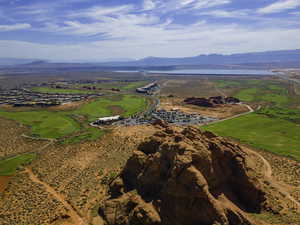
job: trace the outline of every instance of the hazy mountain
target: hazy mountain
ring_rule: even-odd
[[[0,66],[11,66],[15,65],[28,64],[34,62],[39,60],[37,59],[29,59],[13,58],[0,58]]]
[[[139,60],[127,62],[115,62],[105,63],[101,65],[118,66],[160,66],[183,65],[221,65],[259,63],[277,63],[296,62],[300,62],[300,50],[284,50],[282,51],[273,51],[252,53],[248,53],[225,55],[219,54],[199,55],[194,57],[178,58],[169,58],[153,57],[149,57]]]
[[[0,59],[0,65],[15,65],[19,67],[20,63],[22,68],[64,69],[68,68],[97,69],[114,70],[118,69],[129,70],[146,70],[155,68],[159,70],[165,69],[192,68],[232,69],[255,68],[277,68],[300,67],[300,50],[284,50],[282,51],[272,51],[264,52],[248,53],[225,55],[219,54],[199,55],[194,57],[176,58],[150,57],[138,60],[128,61],[118,61],[90,63],[86,62],[52,62],[40,60],[20,59]]]

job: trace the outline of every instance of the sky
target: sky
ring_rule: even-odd
[[[49,1],[41,0],[0,0],[0,57],[15,58],[42,59],[56,61],[96,61],[138,59],[151,56],[160,57],[187,57],[196,55],[217,53],[226,54],[275,50],[294,49],[300,49],[300,0],[53,0]]]

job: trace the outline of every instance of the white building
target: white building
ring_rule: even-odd
[[[121,116],[119,115],[115,116],[108,117],[98,118],[99,119],[95,122],[94,123],[94,124],[103,125],[107,125],[112,123],[121,119]]]

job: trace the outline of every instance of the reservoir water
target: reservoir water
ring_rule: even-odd
[[[114,71],[117,72],[141,72],[155,74],[161,74],[180,75],[275,75],[276,73],[266,70],[252,70],[248,69],[238,70],[231,70],[225,69],[227,70],[219,69],[179,69],[175,70],[146,70],[140,71],[134,70],[128,71],[130,70]]]

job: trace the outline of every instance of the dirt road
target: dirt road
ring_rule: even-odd
[[[257,152],[248,148],[243,147],[244,150],[253,154],[259,158],[260,158],[263,163],[265,168],[263,169],[265,170],[264,173],[265,179],[269,181],[270,185],[271,185],[278,190],[281,194],[287,198],[292,202],[300,209],[300,202],[290,195],[290,193],[285,190],[272,175],[273,174],[271,165],[270,164],[264,157]]]
[[[239,104],[242,105],[243,105],[248,108],[249,111],[247,112],[242,113],[229,117],[228,117],[224,119],[218,120],[203,124],[199,125],[202,126],[209,125],[218,123],[228,120],[236,118],[242,116],[247,115],[253,112],[254,112],[254,108],[253,110],[252,107],[246,104],[242,103]]]
[[[73,221],[74,225],[88,225],[88,224],[79,214],[64,198],[64,197],[55,191],[51,186],[44,182],[38,179],[38,177],[34,175],[31,169],[27,167],[24,172],[28,174],[30,179],[35,183],[42,185],[48,193],[49,193],[61,203],[68,211],[69,216],[70,216]]]
[[[88,225],[88,224],[79,214],[72,206],[72,205],[67,202],[62,195],[55,191],[55,189],[53,188],[48,184],[40,180],[32,171],[29,167],[25,167],[24,173],[27,173],[32,182],[42,185],[45,189],[45,191],[49,193],[57,200],[68,210],[68,214],[71,218],[73,222],[74,225]],[[31,139],[35,140],[39,140],[50,141],[42,147],[37,151],[40,152],[45,149],[56,141],[55,139],[41,138],[37,138],[28,136],[24,134],[23,133],[22,137]]]

